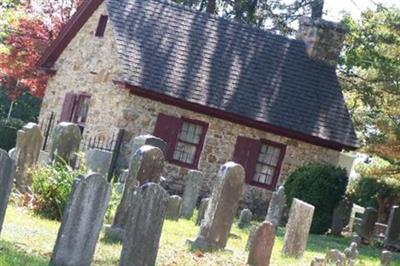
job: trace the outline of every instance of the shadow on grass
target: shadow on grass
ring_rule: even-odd
[[[50,259],[36,254],[30,254],[23,250],[18,248],[14,243],[6,241],[0,241],[0,265],[22,265],[37,266],[41,266],[48,265],[49,260]]]

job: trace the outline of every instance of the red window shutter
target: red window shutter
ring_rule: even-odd
[[[66,93],[64,101],[60,118],[60,122],[71,122],[72,118],[73,111],[77,96],[76,94],[72,92],[67,92],[69,93]]]
[[[237,139],[233,156],[233,161],[240,164],[245,168],[246,178],[247,182],[251,181],[254,175],[257,161],[261,148],[261,144],[260,140],[257,140],[239,136]]]
[[[165,155],[167,160],[169,161],[172,159],[177,140],[177,137],[179,133],[181,128],[182,120],[179,118],[167,115],[160,113],[158,116],[157,121],[155,126],[154,135],[164,140],[167,144],[166,154]]]
[[[108,16],[106,15],[101,15],[99,19],[99,20],[95,34],[96,37],[103,37],[106,27],[108,19]]]

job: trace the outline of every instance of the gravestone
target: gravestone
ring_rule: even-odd
[[[119,183],[125,183],[127,179],[129,173],[129,169],[125,169],[121,170],[118,180]]]
[[[393,256],[392,252],[388,251],[389,250],[385,250],[381,252],[380,260],[381,266],[390,266],[393,258]]]
[[[53,129],[52,143],[50,151],[50,161],[53,163],[61,162],[62,163],[66,163],[72,166],[76,163],[76,154],[79,150],[81,139],[81,132],[79,127],[75,124],[67,122],[61,122]]]
[[[10,158],[7,152],[1,149],[0,150],[0,233],[1,235],[2,227],[8,203],[9,196],[11,192],[12,187],[16,169],[14,160]]]
[[[87,168],[91,170],[93,172],[99,173],[105,176],[107,176],[109,171],[113,154],[112,152],[98,149],[94,148],[95,149],[89,149],[89,150],[85,152],[85,159]]]
[[[316,257],[312,260],[311,265],[312,266],[326,266],[326,263],[325,258]]]
[[[183,200],[181,212],[181,216],[187,219],[190,219],[193,215],[194,210],[196,206],[197,200],[199,195],[203,180],[203,176],[202,172],[194,170],[190,170],[186,176],[186,180],[183,195]]]
[[[288,222],[286,226],[286,230],[282,252],[285,255],[293,257],[301,257],[305,251],[308,239],[314,211],[314,206],[295,198],[294,197],[290,211],[289,216]]]
[[[238,227],[243,229],[249,226],[253,216],[251,211],[248,209],[243,209],[240,213],[238,223]]]
[[[166,148],[166,142],[160,138],[156,137],[152,135],[146,134],[148,135],[141,135],[134,138],[132,142],[131,149],[132,155],[134,155],[138,149],[145,145],[148,145],[153,146],[158,148],[162,151],[165,152]]]
[[[242,166],[233,162],[229,162],[220,167],[214,186],[213,192],[206,211],[204,220],[202,221],[199,234],[193,243],[193,247],[201,249],[221,249],[225,248],[233,221],[243,189],[245,173]]]
[[[128,221],[126,227],[126,236],[123,242],[123,246],[120,259],[120,266],[132,266],[155,265],[159,244],[162,229],[166,212],[169,195],[159,184],[151,183],[146,183],[138,189],[131,199],[132,202]]]
[[[251,240],[249,248],[249,251],[247,263],[250,265],[259,266],[266,266],[270,265],[270,261],[274,244],[275,238],[275,227],[272,223],[268,221],[264,221],[256,230],[254,236]]]
[[[250,247],[252,240],[255,234],[258,227],[257,225],[252,225],[254,226],[251,226],[249,230],[248,237],[245,248],[246,251],[248,251]]]
[[[111,193],[111,187],[104,177],[98,174],[90,174],[74,181],[71,193],[62,218],[62,221],[54,248],[51,259],[50,264],[56,266],[61,265],[65,266],[82,265],[90,265],[94,254],[96,245],[102,226],[105,213],[107,208]]]
[[[150,182],[158,183],[164,167],[164,155],[160,149],[149,145],[145,145],[140,147],[131,159],[122,197],[120,202],[117,208],[113,223],[111,227],[106,229],[106,234],[108,238],[115,240],[122,240],[125,233],[124,230],[126,224],[129,216],[129,209],[132,202],[131,198],[136,188],[140,185]]]
[[[353,242],[352,242],[349,247],[344,250],[344,253],[346,257],[349,262],[348,264],[354,264],[354,263],[357,258],[359,254],[359,252],[357,248],[357,243]]]
[[[358,247],[360,246],[362,241],[361,237],[356,234],[353,234],[352,237],[351,243],[352,242],[356,243]]]
[[[346,266],[346,258],[345,254],[336,249],[331,249],[331,250],[327,252],[325,259],[327,264],[330,265],[335,264],[333,265],[340,266]]]
[[[377,210],[371,207],[367,207],[369,208],[366,208],[361,222],[359,230],[359,234],[364,242],[368,243],[372,240],[374,233],[375,224],[378,218],[378,214]]]
[[[339,203],[337,207],[334,209],[332,217],[331,233],[336,236],[341,236],[341,234],[345,225],[346,219],[350,214],[351,210],[352,204],[349,200],[345,199],[342,199]]]
[[[15,177],[16,183],[16,187],[19,191],[23,193],[28,191],[32,184],[32,179],[27,170],[37,164],[39,157],[43,141],[43,137],[40,129],[38,125],[34,123],[27,123],[22,129],[18,130],[16,140],[16,144],[14,156],[16,165],[16,172]]]
[[[167,206],[166,217],[168,219],[177,221],[179,218],[182,206],[182,199],[180,196],[176,195],[173,195],[169,197]]]
[[[203,198],[200,203],[196,220],[196,225],[201,225],[201,223],[204,218],[206,210],[208,206],[209,200],[211,199],[207,198]]]
[[[265,220],[269,221],[275,226],[279,226],[283,211],[286,202],[286,198],[284,188],[283,186],[280,186],[277,191],[273,192],[271,200],[270,200],[266,218]]]
[[[386,246],[393,246],[393,247],[400,244],[400,207],[398,206],[392,206],[391,210],[386,231],[385,234],[385,238],[384,242]]]

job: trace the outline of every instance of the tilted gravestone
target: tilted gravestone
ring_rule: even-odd
[[[131,198],[136,188],[140,185],[150,182],[158,183],[164,167],[164,155],[160,149],[149,145],[146,145],[139,148],[131,159],[122,197],[120,202],[117,208],[113,223],[111,227],[106,229],[106,234],[108,238],[115,240],[122,240],[125,234],[124,229],[129,216],[129,209],[132,202]]]
[[[268,221],[264,221],[256,230],[254,235],[251,240],[249,248],[249,251],[247,263],[250,265],[261,266],[266,266],[270,265],[270,261],[274,244],[275,238],[275,227],[272,223]]]
[[[269,221],[275,226],[279,226],[281,219],[284,207],[286,202],[286,198],[284,188],[283,186],[280,186],[276,192],[273,192],[271,200],[270,200],[266,218],[265,220]]]
[[[197,215],[196,221],[196,225],[201,225],[202,220],[204,219],[205,213],[209,203],[210,198],[203,198],[200,203]]]
[[[79,150],[81,139],[81,132],[79,127],[75,124],[67,122],[61,122],[55,127],[53,131],[52,142],[50,152],[50,161],[53,163],[61,162],[62,163],[66,163],[70,165],[74,164],[76,160],[76,154]]]
[[[15,164],[14,160],[10,158],[7,152],[1,149],[0,150],[0,233],[1,235],[2,227],[7,207],[9,196],[11,192],[12,187],[15,174]]]
[[[199,234],[193,243],[193,247],[201,249],[221,249],[225,248],[228,238],[228,237],[243,189],[245,173],[242,166],[233,162],[229,162],[220,167],[214,186],[213,192],[206,211],[204,220],[202,221]]]
[[[243,229],[249,226],[253,216],[252,212],[248,209],[243,209],[240,213],[238,223],[238,227]]]
[[[308,239],[314,211],[314,206],[298,199],[294,198],[292,204],[289,215],[289,219],[286,228],[286,232],[284,238],[284,243],[283,247],[282,252],[285,255],[293,257],[301,257],[305,251]]]
[[[374,234],[375,224],[378,218],[378,214],[377,210],[371,207],[369,207],[365,209],[359,229],[359,234],[363,240],[363,241],[369,243],[372,239]]]
[[[62,221],[52,255],[50,265],[59,266],[71,266],[75,265],[90,266],[95,250],[96,245],[102,226],[105,213],[107,208],[111,193],[111,187],[104,177],[98,174],[90,174],[74,181],[71,193],[63,214]]]
[[[98,149],[89,149],[89,150],[85,152],[85,159],[87,168],[91,170],[93,172],[99,173],[105,176],[107,176],[109,171],[113,154],[111,151],[107,151]]]
[[[145,145],[148,145],[159,148],[161,151],[165,152],[166,146],[166,142],[160,138],[156,137],[152,135],[146,134],[148,135],[141,135],[134,138],[132,142],[131,148],[132,156],[135,154],[138,149]]]
[[[194,170],[190,170],[186,176],[186,180],[183,195],[183,199],[181,212],[181,216],[187,219],[190,219],[193,215],[194,210],[196,206],[197,201],[200,191],[202,184],[204,178],[202,172]]]
[[[28,173],[28,169],[32,167],[37,164],[39,157],[43,141],[43,137],[40,129],[38,125],[34,123],[28,123],[21,129],[17,133],[15,151],[14,155],[16,163],[16,172],[15,176],[16,182],[16,188],[23,193],[27,191],[32,184],[32,179]]]
[[[395,247],[396,245],[400,246],[400,207],[398,206],[392,206],[391,210],[386,231],[385,234],[385,238],[384,242],[386,246],[390,246]]]
[[[162,229],[166,212],[169,195],[159,184],[151,183],[146,183],[137,190],[131,199],[132,202],[126,227],[126,236],[124,239],[119,266],[132,266],[155,265],[159,244]]]
[[[175,221],[179,220],[179,218],[182,206],[182,199],[180,196],[176,195],[173,195],[169,197],[167,207],[166,218],[171,220],[175,220]]]

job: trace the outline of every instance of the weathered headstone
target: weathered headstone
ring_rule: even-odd
[[[183,200],[181,212],[181,216],[187,219],[192,218],[193,214],[195,208],[202,184],[204,178],[202,172],[194,170],[190,170],[186,176],[186,180],[183,195]]]
[[[325,258],[316,257],[312,260],[311,265],[312,266],[326,266],[326,263]]]
[[[346,219],[350,214],[352,205],[351,202],[346,199],[342,199],[339,203],[337,207],[334,209],[332,217],[331,233],[336,236],[341,236],[341,234],[345,225]]]
[[[276,192],[273,192],[271,200],[270,200],[266,218],[265,220],[269,221],[275,226],[279,226],[286,200],[285,192],[283,186],[280,186]]]
[[[246,251],[248,251],[252,242],[253,237],[254,238],[256,231],[258,227],[257,225],[252,225],[254,226],[251,226],[249,230],[248,237],[245,248]]]
[[[201,225],[201,223],[204,218],[206,210],[208,206],[209,200],[211,199],[207,198],[203,198],[200,203],[196,220],[196,225]]]
[[[15,154],[16,170],[15,178],[16,182],[16,188],[22,192],[26,192],[32,184],[32,178],[28,173],[28,169],[37,164],[39,156],[43,141],[43,137],[40,129],[38,125],[34,123],[27,123],[22,129],[18,130],[16,140]]]
[[[345,254],[335,249],[331,249],[331,250],[327,252],[325,259],[326,259],[326,263],[330,264],[328,265],[334,264],[337,266],[346,266],[346,258]]]
[[[264,221],[256,230],[254,236],[251,240],[248,257],[247,263],[251,265],[258,266],[266,266],[270,265],[270,260],[272,253],[273,248],[275,239],[275,227],[272,223],[268,221]]]
[[[245,228],[249,226],[253,216],[251,211],[248,209],[243,209],[240,213],[238,223],[238,227],[241,228]]]
[[[99,173],[105,176],[107,176],[110,167],[113,154],[112,152],[98,149],[94,148],[95,149],[89,149],[89,150],[85,152],[85,159],[87,168],[91,170],[93,172]]]
[[[113,223],[111,227],[106,229],[106,234],[108,238],[115,240],[123,240],[123,236],[125,235],[124,229],[128,219],[130,206],[132,202],[131,198],[136,188],[140,185],[150,182],[158,183],[164,167],[164,155],[160,149],[149,145],[145,145],[139,148],[131,160],[122,198],[117,208]]]
[[[75,124],[67,122],[62,122],[56,126],[53,131],[52,142],[50,153],[50,159],[52,163],[57,162],[66,163],[72,165],[76,162],[76,153],[78,152],[81,140],[81,132],[79,127]]]
[[[220,167],[211,198],[206,211],[204,220],[202,221],[199,234],[193,244],[194,248],[207,249],[221,249],[225,248],[233,221],[243,189],[245,173],[242,166],[233,162],[229,162]]]
[[[145,145],[148,145],[153,146],[158,148],[162,151],[165,152],[166,146],[166,142],[160,138],[156,137],[152,135],[146,134],[148,135],[142,135],[138,136],[133,139],[131,147],[132,155],[134,155],[138,149]]]
[[[357,243],[353,242],[352,242],[349,247],[344,250],[344,253],[346,257],[349,262],[348,264],[354,264],[359,254],[359,252],[357,248]]]
[[[7,152],[1,149],[0,150],[0,233],[1,235],[2,227],[7,207],[9,195],[10,195],[12,187],[15,174],[15,164],[14,160],[10,158]]]
[[[169,197],[167,207],[166,218],[168,219],[178,221],[182,206],[182,199],[180,196],[176,195],[173,195]]]
[[[123,242],[123,246],[119,266],[132,266],[155,265],[159,244],[162,229],[166,212],[169,195],[159,184],[151,183],[146,183],[137,190],[131,199],[132,202],[128,222],[126,226],[126,236]]]
[[[289,215],[289,219],[286,226],[286,230],[282,252],[285,255],[293,257],[301,257],[305,250],[307,243],[308,239],[314,211],[314,206],[310,204],[304,202],[298,199],[294,198],[292,204]]]
[[[389,250],[385,250],[381,252],[380,260],[381,266],[390,266],[393,258],[393,256],[392,252],[388,251]]]
[[[384,241],[386,246],[392,246],[399,245],[400,243],[400,207],[398,206],[392,206],[391,210],[386,231],[385,234],[385,241]]]
[[[359,230],[359,235],[362,237],[363,241],[368,243],[372,240],[374,233],[375,224],[378,218],[378,214],[377,210],[371,207],[369,207],[365,209]]]
[[[104,177],[98,174],[90,174],[85,177],[75,180],[69,199],[62,218],[62,221],[52,255],[50,264],[55,266],[62,265],[70,266],[77,265],[90,265],[94,254],[96,245],[102,226],[105,213],[107,208],[111,193],[111,187]]]

